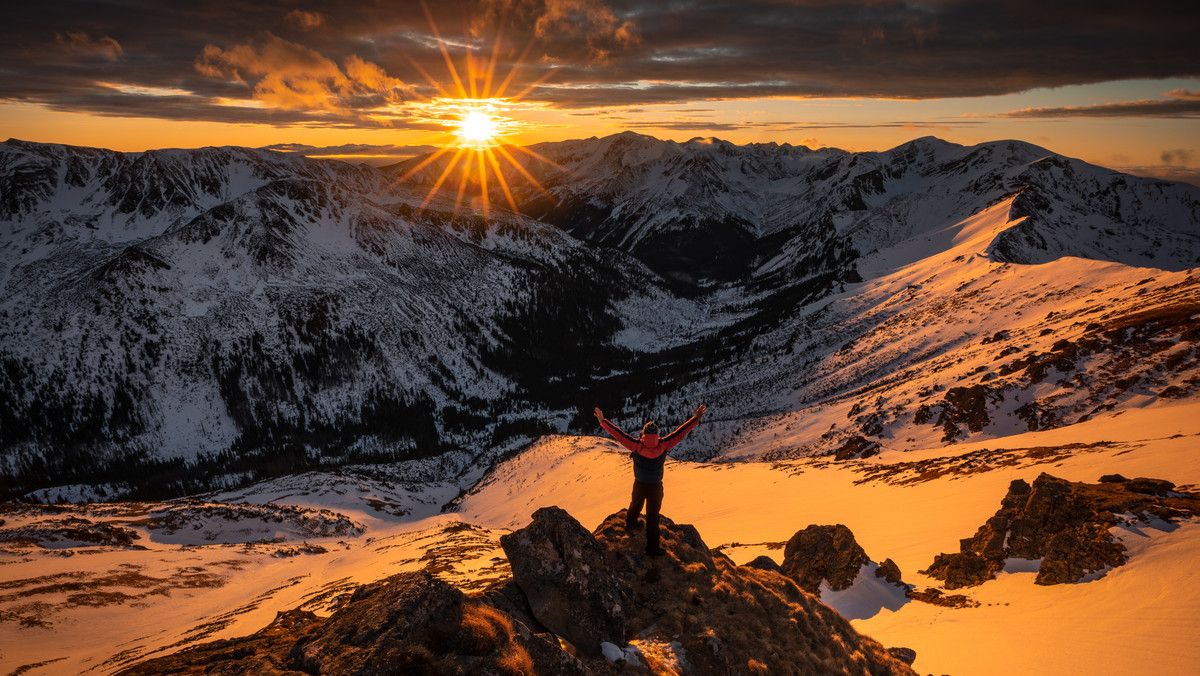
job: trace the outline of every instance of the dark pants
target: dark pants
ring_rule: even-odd
[[[627,513],[626,525],[629,530],[634,528],[644,503],[646,508],[646,525],[647,551],[657,551],[659,547],[659,518],[664,493],[662,482],[648,483],[634,480],[631,503]]]

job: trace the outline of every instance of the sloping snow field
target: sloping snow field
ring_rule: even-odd
[[[988,446],[1013,451],[1000,457],[1020,457],[1022,449],[1073,444],[1104,444],[1041,464],[1028,459],[1009,466],[982,467],[975,473],[902,486],[873,481],[856,486],[866,467],[967,454],[985,447],[983,443],[904,453],[894,452],[845,466],[807,462],[715,464],[667,463],[663,514],[678,522],[694,523],[710,547],[722,547],[739,564],[765,553],[780,561],[783,542],[806,525],[843,523],[850,528],[873,561],[892,558],[902,570],[904,581],[922,588],[941,584],[916,572],[930,564],[937,553],[957,551],[959,539],[971,536],[996,510],[1012,479],[1032,480],[1043,471],[1073,481],[1095,482],[1105,473],[1166,478],[1181,486],[1200,484],[1200,404],[1127,411],[1056,430],[1010,437]],[[1093,582],[1043,587],[1033,585],[1034,572],[1007,573],[975,589],[954,590],[982,604],[976,608],[947,608],[914,602],[854,622],[857,629],[889,646],[910,646],[919,654],[914,668],[923,673],[980,674],[1143,674],[1149,659],[1159,674],[1190,674],[1200,660],[1200,575],[1194,563],[1200,558],[1200,521],[1192,520],[1168,532],[1152,526],[1120,536],[1130,549],[1130,562]],[[460,505],[463,519],[498,529],[525,524],[534,508],[553,503],[566,509],[591,529],[610,513],[626,505],[631,482],[627,454],[603,439],[553,438],[503,465]],[[893,599],[875,600],[844,592],[824,598],[853,618],[872,603],[896,605]]]
[[[110,673],[132,661],[202,641],[248,634],[270,623],[277,611],[298,606],[327,614],[352,586],[406,570],[431,568],[470,590],[506,573],[498,535],[524,525],[537,507],[558,504],[590,528],[627,503],[631,479],[628,455],[610,440],[596,437],[548,437],[495,468],[446,515],[438,512],[459,491],[454,484],[406,484],[377,476],[308,474],[210,498],[213,502],[288,505],[337,514],[362,527],[363,532],[302,539],[284,529],[265,534],[238,520],[196,516],[193,540],[147,527],[144,520],[162,506],[80,507],[83,517],[132,528],[145,550],[99,546],[46,549],[8,544],[0,555],[0,672],[38,664],[29,674]],[[940,552],[951,552],[994,512],[1012,479],[1033,480],[1042,470],[1073,481],[1095,481],[1104,473],[1165,478],[1181,486],[1200,484],[1200,403],[1126,411],[1057,430],[1018,435],[990,445],[989,461],[966,468],[954,458],[981,450],[983,443],[901,453],[835,465],[819,461],[717,463],[668,462],[664,515],[696,526],[710,547],[720,547],[739,564],[765,553],[780,561],[785,540],[811,523],[849,525],[873,561],[893,558],[910,584],[936,587],[938,582],[917,574]],[[964,593],[982,606],[953,609],[906,601],[865,574],[860,585],[824,598],[853,619],[858,629],[888,645],[915,648],[919,672],[959,674],[1140,673],[1150,658],[1157,674],[1189,674],[1200,661],[1200,575],[1193,564],[1200,556],[1200,522],[1185,522],[1169,531],[1154,523],[1120,535],[1131,549],[1131,562],[1092,582],[1038,588],[1032,572],[1013,572]],[[893,468],[892,480],[912,477],[905,463],[937,459],[966,472],[898,486],[878,471]],[[1072,454],[1026,457],[1026,449],[1061,446],[1074,443]],[[37,520],[28,514],[4,514],[6,529]]]

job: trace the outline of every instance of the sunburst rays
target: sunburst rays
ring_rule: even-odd
[[[503,22],[499,24],[487,61],[476,56],[471,38],[464,41],[462,69],[456,62],[426,3],[421,4],[443,59],[452,87],[444,86],[413,60],[408,59],[436,92],[438,96],[422,101],[431,118],[446,126],[458,139],[426,157],[408,170],[397,182],[405,182],[431,167],[430,174],[437,170],[439,161],[445,162],[417,211],[424,211],[443,189],[458,172],[453,212],[456,217],[465,203],[478,205],[477,210],[486,218],[490,218],[492,211],[489,182],[498,187],[508,208],[521,219],[516,198],[500,161],[510,166],[536,189],[549,197],[547,190],[509,149],[515,149],[531,158],[562,170],[561,166],[522,146],[504,144],[503,137],[524,129],[528,125],[505,114],[554,74],[553,68],[536,79],[517,95],[509,97],[506,93],[531,52],[533,42],[526,45],[518,58],[498,84],[496,71],[502,56]],[[466,194],[473,183],[479,186],[478,202]]]

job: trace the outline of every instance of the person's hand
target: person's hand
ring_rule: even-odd
[[[705,405],[702,404],[697,407],[693,415],[698,418],[702,418],[706,413],[707,410]]]
[[[598,422],[602,422],[604,418],[602,411],[597,406],[594,410],[594,414]]]

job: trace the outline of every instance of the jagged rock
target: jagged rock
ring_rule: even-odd
[[[762,555],[742,565],[761,570],[776,572],[782,574],[784,569],[773,559],[766,555]]]
[[[1120,474],[1108,474],[1100,477],[1099,481],[1102,483],[1123,483],[1129,481],[1129,479]]]
[[[272,624],[251,636],[201,645],[167,657],[140,663],[120,673],[132,676],[189,673],[261,674],[267,676],[282,674],[419,674],[433,676],[470,674],[586,674],[582,664],[556,646],[536,636],[526,627],[490,605],[468,596],[422,571],[397,575],[357,589],[346,603],[326,619],[297,609],[280,614]]]
[[[588,655],[601,655],[601,642],[624,645],[631,609],[631,592],[627,585],[612,575],[602,573],[605,550],[587,530],[565,511],[556,507],[545,507],[536,511],[529,526],[501,537],[500,542],[509,560],[514,580],[524,593],[534,616],[545,626]]]
[[[875,573],[876,577],[883,577],[888,583],[895,584],[902,584],[902,574],[897,564],[889,558],[880,563]]]
[[[793,535],[786,545],[782,567],[784,573],[806,591],[816,594],[822,580],[827,580],[833,590],[846,589],[852,585],[863,565],[869,563],[869,558],[848,527],[838,524],[834,525],[811,525]]]
[[[944,581],[947,589],[978,585],[995,577],[1007,558],[1042,559],[1035,583],[1045,585],[1077,581],[1092,573],[1103,571],[1126,563],[1124,548],[1108,530],[1119,523],[1121,514],[1149,514],[1168,521],[1184,515],[1200,515],[1200,496],[1172,492],[1175,484],[1163,480],[1142,478],[1118,481],[1119,475],[1107,475],[1098,484],[1074,483],[1043,473],[1031,485],[1021,479],[1013,481],[998,511],[971,537],[961,541],[959,553],[937,555],[925,574]]]

